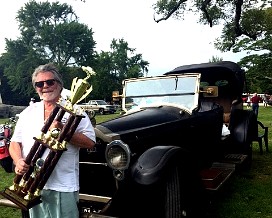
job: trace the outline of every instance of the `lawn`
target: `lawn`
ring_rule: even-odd
[[[272,194],[272,153],[267,153],[264,149],[264,154],[260,156],[259,147],[256,141],[253,144],[253,160],[251,168],[249,171],[235,175],[227,186],[216,196],[215,195],[210,208],[209,218],[257,218],[272,217],[272,206],[271,202]],[[272,106],[267,107],[260,107],[258,119],[265,125],[269,127],[269,148],[272,152],[271,130],[272,126]]]
[[[264,154],[260,156],[258,142],[253,142],[253,162],[250,170],[234,175],[227,185],[218,193],[212,197],[207,218],[257,218],[272,217],[272,206],[271,202],[272,194],[272,153],[267,153],[264,149]],[[269,127],[269,147],[272,152],[271,132],[272,124],[272,106],[267,107],[260,107],[259,116],[258,120],[260,120],[264,125]],[[11,218],[17,218],[21,217],[20,210],[16,209],[3,207],[0,206],[0,217]],[[7,186],[11,185],[14,175],[5,173],[1,167],[0,169],[0,190],[3,190]],[[118,114],[113,115],[96,115],[97,123],[119,116]]]

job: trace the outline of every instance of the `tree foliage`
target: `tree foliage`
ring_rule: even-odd
[[[108,101],[112,100],[112,92],[117,91],[122,92],[122,80],[129,78],[136,78],[144,76],[144,73],[148,73],[148,68],[149,63],[143,60],[141,54],[135,54],[136,49],[129,47],[127,42],[123,39],[113,39],[111,45],[110,44],[111,51],[107,52],[102,52],[98,55],[97,60],[97,70],[99,73],[94,79],[94,91],[92,92],[90,97],[97,99],[99,96]]]
[[[248,37],[252,39],[256,39],[259,33],[258,25],[256,27],[254,24],[256,20],[254,16],[261,16],[258,12],[267,7],[270,2],[265,0],[260,3],[259,1],[245,0],[228,1],[224,0],[215,1],[209,0],[200,1],[200,0],[191,1],[187,0],[159,0],[153,6],[156,14],[154,17],[154,20],[157,22],[173,17],[178,19],[183,18],[188,11],[193,12],[198,15],[198,19],[200,23],[213,27],[214,25],[223,24],[224,29],[222,33],[222,38],[228,42],[227,48],[230,50],[235,43],[237,38],[242,37]],[[160,18],[156,18],[156,16],[163,16]],[[252,23],[248,22],[251,18]]]
[[[223,25],[221,36],[215,41],[215,47],[219,50],[224,52],[229,51],[236,53],[242,51],[246,51],[247,55],[239,61],[240,65],[247,70],[248,88],[248,92],[268,92],[272,95],[272,89],[268,79],[272,77],[271,73],[269,69],[272,64],[271,59],[271,50],[272,42],[271,38],[272,22],[272,13],[271,2],[266,0],[262,1],[241,0],[231,1],[221,0],[217,1],[207,0],[202,1],[174,0],[159,0],[154,5],[155,15],[153,19],[157,22],[169,19],[171,17],[178,19],[183,19],[188,11],[193,12],[198,15],[198,19],[200,23],[212,27],[219,24]],[[161,16],[161,18],[156,18],[155,16]]]
[[[19,10],[17,18],[20,23],[20,28],[24,42],[30,43],[31,47],[42,57],[48,60],[47,61],[56,63],[60,66],[82,65],[91,60],[96,43],[93,39],[93,34],[92,29],[89,29],[87,25],[79,23],[76,15],[71,6],[57,2],[50,3],[46,2],[38,3],[34,1],[31,1],[24,6],[26,7]]]
[[[69,89],[73,78],[77,77],[83,78],[87,75],[79,68],[82,66],[91,66],[96,72],[96,76],[89,79],[94,86],[94,90],[89,98],[93,97],[111,100],[112,91],[121,90],[121,82],[124,78],[141,76],[148,71],[147,66],[150,64],[142,59],[142,54],[134,54],[136,49],[129,48],[128,43],[122,39],[120,40],[113,39],[111,47],[112,51],[97,53],[95,49],[96,42],[94,41],[92,29],[86,25],[78,22],[78,18],[71,6],[57,2],[36,2],[32,0],[27,3],[18,12],[16,18],[19,23],[19,28],[21,35],[15,40],[6,39],[6,51],[0,58],[0,75],[2,83],[1,88],[4,103],[19,105],[25,105],[29,103],[29,98],[35,96],[35,92],[31,84],[31,74],[38,65],[51,62],[58,66],[59,70],[63,77],[64,81],[64,86]]]
[[[75,77],[76,75],[71,76],[72,71],[70,66],[78,66],[93,63],[94,55],[95,42],[92,37],[93,33],[87,26],[78,22],[76,14],[71,7],[66,4],[43,2],[38,3],[34,1],[30,1],[18,11],[16,19],[18,20],[21,36],[16,40],[10,40],[6,39],[6,51],[1,58],[1,63],[4,70],[4,75],[7,79],[9,85],[14,92],[29,99],[35,94],[32,86],[30,86],[32,73],[38,65],[50,62],[55,63],[61,70],[64,80],[64,84],[70,86],[71,82],[71,77]],[[20,99],[26,102],[26,99],[22,98]],[[2,99],[7,100],[4,95]]]
[[[223,58],[216,56],[212,56],[212,58],[208,60],[210,61],[208,62],[212,62],[210,63],[214,62],[218,62],[223,61]]]
[[[272,64],[272,46],[271,42],[272,32],[272,8],[268,8],[264,10],[259,10],[253,11],[252,16],[249,15],[243,22],[245,26],[249,26],[257,33],[257,29],[259,33],[255,40],[248,37],[238,39],[233,47],[233,52],[247,51],[248,55],[240,60],[240,65],[247,69],[247,75],[249,91],[252,92],[266,92],[272,94],[271,79],[267,79],[272,77],[272,72],[270,71]]]

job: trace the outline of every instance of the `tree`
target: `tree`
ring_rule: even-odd
[[[247,70],[246,74],[248,82],[248,87],[250,92],[255,92],[262,93],[267,92],[272,94],[272,88],[270,84],[272,82],[266,77],[272,77],[271,67],[272,65],[272,48],[271,44],[272,34],[272,24],[271,26],[272,18],[272,7],[264,10],[258,10],[252,11],[251,16],[249,15],[243,19],[243,25],[248,26],[254,29],[258,29],[259,33],[257,38],[255,40],[248,37],[237,39],[235,44],[233,47],[233,52],[245,51],[249,54],[240,60],[239,64]],[[226,43],[222,43],[220,49],[223,50],[226,48],[227,42]]]
[[[82,78],[86,76],[79,66],[90,66],[96,71],[96,76],[89,79],[89,82],[94,85],[94,90],[88,98],[100,98],[111,101],[112,91],[122,91],[122,80],[126,78],[143,76],[147,72],[149,63],[142,59],[142,54],[135,54],[135,49],[130,48],[127,43],[123,39],[119,40],[113,39],[110,52],[102,51],[100,55],[94,50],[96,43],[93,39],[93,32],[86,25],[78,23],[77,17],[71,6],[64,4],[44,2],[38,3],[34,1],[30,1],[18,11],[16,19],[19,21],[19,28],[21,32],[21,36],[16,40],[12,40],[6,39],[6,51],[0,58],[0,75],[2,79],[2,85],[0,88],[8,93],[3,96],[4,103],[24,105],[28,104],[30,97],[38,97],[30,84],[32,72],[38,65],[52,62],[57,65],[59,70],[63,77],[64,81],[64,87],[69,89],[73,78],[77,77]]]
[[[268,54],[256,55],[258,54],[248,56],[243,58],[242,59],[239,63],[242,66],[246,69],[247,87],[247,92],[254,93],[254,92],[261,93],[267,93],[272,94],[272,88],[271,79],[270,79],[272,74],[270,70],[272,66],[272,58],[271,53],[266,53]]]
[[[93,31],[85,25],[79,23],[76,15],[71,6],[57,2],[52,3],[46,2],[39,2],[31,1],[18,11],[16,19],[20,22],[19,27],[22,36],[15,40],[10,40],[6,39],[6,51],[1,58],[1,68],[4,70],[3,75],[7,78],[8,84],[12,87],[12,91],[16,92],[22,95],[26,98],[32,97],[34,94],[33,88],[29,85],[31,82],[31,74],[38,65],[50,62],[54,63],[59,67],[60,71],[63,75],[65,85],[70,86],[72,78],[77,76],[74,72],[73,67],[91,65],[94,61],[95,52],[94,49],[96,44],[93,38]]]
[[[112,55],[113,61],[115,65],[112,73],[118,76],[119,80],[121,81],[127,78],[137,77],[144,76],[144,72],[140,71],[147,68],[145,67],[149,65],[149,63],[147,62],[142,60],[142,56],[143,55],[139,54],[134,55],[136,49],[134,48],[130,48],[128,47],[128,43],[122,39],[118,39],[120,40],[113,39],[111,44],[110,46],[112,50]]]
[[[212,59],[209,60],[209,62],[218,62],[223,61],[223,58],[218,57],[216,56],[212,56]]]
[[[142,59],[142,54],[134,54],[136,50],[135,48],[130,48],[127,42],[123,39],[113,39],[110,46],[111,50],[110,52],[106,52],[102,51],[96,58],[96,70],[97,74],[94,78],[93,85],[94,89],[89,98],[98,99],[103,99],[109,102],[112,98],[112,92],[117,91],[122,92],[122,80],[129,78],[136,78],[144,76],[144,72],[148,72],[148,68],[149,63]]]
[[[96,75],[93,79],[92,83],[93,87],[93,91],[91,93],[89,97],[91,99],[102,99],[108,101],[112,100],[111,99],[112,91],[117,89],[118,83],[119,82],[117,77],[116,76],[116,75],[109,73],[112,71],[114,64],[110,52],[106,52],[102,51],[97,57],[96,62],[97,60]]]
[[[263,78],[272,76],[269,70],[271,65],[271,52],[272,8],[270,7],[271,3],[267,0],[261,1],[246,1],[242,0],[230,1],[213,1],[209,0],[201,1],[194,1],[190,2],[186,0],[176,1],[178,0],[159,0],[154,6],[155,13],[163,17],[158,19],[154,15],[154,20],[157,22],[173,17],[179,19],[184,17],[186,12],[191,11],[199,15],[199,22],[205,25],[207,24],[211,27],[219,24],[223,24],[223,27],[221,35],[215,42],[215,47],[219,50],[224,52],[232,50],[234,53],[242,51],[246,51],[248,55],[238,63],[247,70],[246,76],[248,81],[248,85],[249,91],[260,92],[264,92],[268,90],[272,91],[267,79],[261,79]]]
[[[159,22],[163,20],[167,20],[168,18],[173,17],[178,19],[183,18],[188,11],[198,13],[199,15],[199,22],[211,27],[215,25],[221,24],[223,21],[224,29],[223,34],[227,34],[229,42],[229,49],[231,48],[237,38],[242,36],[246,36],[252,39],[256,39],[259,33],[257,29],[252,28],[248,29],[248,26],[244,25],[243,20],[251,17],[252,12],[260,10],[267,7],[270,4],[269,1],[265,0],[260,3],[259,1],[243,1],[245,0],[227,1],[224,0],[220,1],[210,1],[212,0],[198,1],[198,0],[189,2],[188,0],[159,0],[153,6],[156,14],[162,16],[162,17],[158,19],[154,17],[155,22]],[[254,21],[254,17],[252,17],[252,21]],[[254,23],[251,25],[254,26]]]
[[[1,56],[0,61],[0,65],[2,70],[1,74],[2,82],[1,88],[2,98],[4,103],[9,104],[24,105],[29,102],[29,98],[34,96],[35,94],[31,85],[31,73],[33,72],[34,66],[38,66],[43,61],[37,56],[35,52],[29,49],[21,39],[19,39],[14,41],[10,40],[6,40],[6,48],[9,50]]]

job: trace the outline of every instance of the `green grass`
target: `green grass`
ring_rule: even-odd
[[[121,114],[116,113],[114,114],[108,114],[102,115],[98,114],[95,116],[97,123],[100,123],[117,117]]]
[[[8,207],[0,206],[0,217],[7,218],[17,218],[21,217],[21,211],[19,209]],[[0,169],[0,190],[3,191],[4,189],[5,188],[11,185],[15,174],[11,173],[10,174],[5,172],[1,166]]]
[[[260,156],[258,142],[253,142],[253,159],[251,169],[248,171],[240,173],[235,175],[227,186],[225,186],[223,190],[215,196],[210,207],[210,211],[209,218],[261,218],[272,217],[272,206],[271,202],[272,194],[272,153],[267,153],[264,149],[264,154]],[[258,119],[265,125],[269,127],[269,148],[272,152],[271,132],[272,124],[272,106],[268,107],[260,107]]]
[[[218,193],[213,196],[209,208],[208,218],[263,218],[272,217],[272,206],[271,202],[272,194],[272,153],[267,153],[264,149],[264,154],[260,156],[258,144],[254,141],[253,146],[253,160],[251,169],[245,172],[243,172],[234,175],[227,185]],[[264,125],[269,127],[269,149],[272,151],[271,131],[272,127],[272,106],[266,108],[260,107],[258,120],[260,120]],[[1,206],[0,209],[0,217],[11,218],[17,218],[21,217],[20,210]],[[2,190],[6,187],[11,185],[14,175],[5,173],[1,167],[0,169],[0,190]],[[116,117],[119,114],[110,114],[108,115],[96,115],[97,123]]]

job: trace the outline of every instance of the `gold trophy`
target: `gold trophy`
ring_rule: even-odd
[[[82,70],[88,75],[83,79],[74,78],[72,82],[70,96],[66,96],[66,98],[61,97],[41,130],[41,135],[37,137],[33,137],[35,141],[30,151],[25,160],[26,163],[30,165],[29,170],[23,175],[16,175],[13,181],[13,185],[5,189],[1,194],[8,199],[24,210],[27,210],[40,203],[41,199],[40,193],[50,176],[62,154],[66,149],[66,145],[73,135],[82,118],[84,118],[82,109],[74,107],[74,105],[85,98],[92,90],[92,86],[87,81],[90,76],[95,74],[91,67],[82,66]],[[56,128],[49,130],[49,128],[54,120],[61,122],[62,119],[65,113],[70,113],[69,118],[61,130]],[[50,149],[49,153],[45,160],[41,158],[46,148]]]

